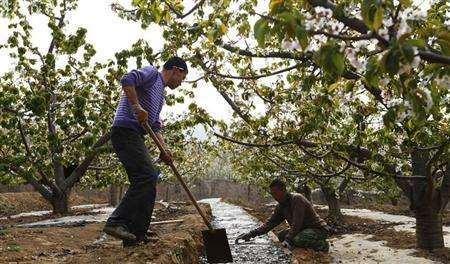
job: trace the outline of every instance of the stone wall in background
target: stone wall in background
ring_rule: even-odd
[[[264,195],[263,191],[256,187],[256,186],[240,184],[229,180],[225,180],[215,179],[217,180],[197,181],[189,183],[190,189],[194,196],[198,200],[206,198],[212,198],[221,197],[225,199],[234,199],[248,202],[251,204],[261,204],[273,202],[273,200],[269,195]],[[188,197],[181,185],[177,182],[163,182],[158,184],[157,189],[157,200],[174,201],[188,201]]]

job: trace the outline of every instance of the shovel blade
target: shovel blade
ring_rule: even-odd
[[[210,263],[224,263],[233,262],[230,248],[227,237],[226,230],[224,229],[215,229],[213,230],[206,230],[202,231],[202,234],[206,252],[207,260]]]

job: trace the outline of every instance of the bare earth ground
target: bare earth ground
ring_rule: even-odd
[[[155,209],[155,218],[152,222],[169,220],[182,219],[182,223],[165,224],[151,227],[153,243],[130,249],[122,247],[121,241],[110,238],[105,242],[96,244],[92,243],[99,238],[104,224],[89,224],[79,227],[62,228],[58,227],[44,228],[18,228],[10,226],[21,222],[10,219],[7,226],[2,222],[3,227],[0,227],[0,263],[59,263],[63,262],[68,263],[197,263],[199,256],[203,253],[201,231],[206,228],[192,205],[178,204],[174,206],[165,207],[159,204]],[[202,205],[210,217],[211,211],[208,205]],[[25,222],[36,219],[28,218]]]
[[[334,235],[338,237],[343,234],[361,233],[373,235],[372,241],[387,241],[387,246],[396,249],[414,249],[416,244],[416,239],[413,233],[401,231],[395,231],[392,227],[396,224],[388,223],[380,223],[370,219],[366,219],[354,216],[348,216],[344,215],[342,223],[338,223],[339,234]],[[301,249],[294,249],[293,254],[296,259],[300,263],[329,263],[332,261],[329,255],[311,250]],[[229,200],[227,201],[243,207],[247,212],[260,220],[264,223],[272,213],[272,208],[267,206],[253,207],[239,200]],[[450,263],[450,249],[446,248],[441,250],[437,250],[433,252],[419,250],[416,256],[422,257],[437,261],[444,263]],[[385,207],[381,205],[375,205],[370,209],[394,214],[411,215],[407,209],[388,205]],[[447,211],[444,215],[444,225],[450,223],[450,215]],[[327,215],[327,210],[316,210],[325,219]],[[277,233],[288,225],[284,224],[276,228],[273,232]]]
[[[51,206],[39,193],[35,192],[19,192],[17,193],[0,193],[0,217],[17,214],[23,212],[34,211],[47,210],[51,210]],[[102,195],[92,196],[88,197],[84,195],[80,195],[75,193],[70,196],[69,204],[72,206],[84,204],[94,204],[107,203],[107,197]]]

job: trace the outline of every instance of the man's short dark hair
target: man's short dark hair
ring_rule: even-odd
[[[163,66],[164,69],[169,70],[173,69],[174,67],[182,70],[186,72],[188,72],[188,70],[186,62],[182,58],[175,56],[174,56],[167,60]]]
[[[286,184],[280,179],[274,179],[270,184],[269,186],[270,188],[277,187],[280,189],[285,190],[286,188]]]

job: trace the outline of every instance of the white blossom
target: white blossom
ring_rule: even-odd
[[[422,89],[422,91],[423,91],[425,95],[426,105],[425,107],[427,112],[430,111],[433,106],[433,100],[431,95],[431,91],[428,89]]]
[[[392,100],[388,102],[387,101],[387,106],[390,107],[398,106],[399,105],[403,103],[403,100],[399,98],[397,98]]]
[[[297,50],[301,48],[299,42],[296,40],[295,39],[292,43],[292,47],[293,49],[297,49]]]
[[[311,31],[314,27],[315,21],[313,20],[307,20],[305,24],[305,29],[309,31],[310,29]]]
[[[411,32],[411,28],[410,27],[407,23],[406,19],[401,19],[399,27],[396,35],[397,39],[401,36],[407,33],[409,33]]]
[[[427,14],[427,10],[424,8],[421,8],[413,10],[409,16],[410,19],[417,20],[422,20],[422,21],[426,19]]]
[[[285,39],[281,44],[281,48],[284,50],[291,50],[292,44],[293,43],[289,40]]]
[[[398,112],[397,110],[397,115],[396,122],[401,122],[408,118],[412,117],[414,115],[411,105],[409,101],[403,101],[402,104],[398,105],[400,106]]]
[[[389,17],[386,21],[385,19],[384,25],[387,27],[389,27],[393,25],[393,21],[391,17]]]
[[[436,79],[436,84],[440,87],[446,88],[450,87],[450,77],[447,75],[444,76]]]
[[[282,41],[281,47],[286,50],[293,50],[300,49],[300,45],[298,41],[294,40],[293,40],[286,39]]]
[[[319,6],[320,7],[315,7],[315,11],[319,17],[323,17],[330,18],[332,17],[333,11],[327,8],[326,8]]]
[[[413,68],[417,68],[419,65],[421,60],[420,56],[414,56],[413,61],[411,63],[411,67]]]
[[[411,65],[406,63],[407,64],[402,64],[399,69],[398,74],[400,74],[409,73],[410,72],[412,68]]]
[[[365,68],[366,61],[358,58],[357,54],[356,54],[355,50],[348,48],[346,50],[346,54],[347,58],[352,66],[358,70],[361,70]]]
[[[382,28],[381,27],[378,31],[378,33],[380,36],[381,37],[387,41],[389,41],[389,34],[388,29]]]
[[[382,78],[379,80],[379,84],[382,86],[385,86],[389,84],[390,80],[387,78]]]
[[[448,94],[442,99],[442,103],[445,104],[450,104],[450,94]]]
[[[361,49],[361,48],[369,46],[371,43],[370,41],[366,40],[360,40],[353,43],[354,48],[355,46],[356,51],[360,51]]]

